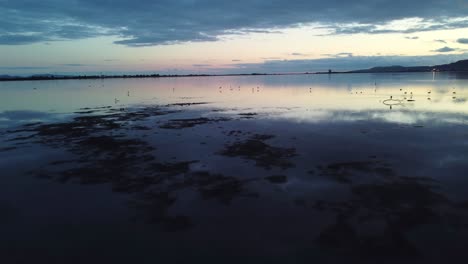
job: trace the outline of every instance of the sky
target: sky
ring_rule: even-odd
[[[89,74],[93,73],[114,74],[129,73],[196,74],[307,72],[334,70],[349,70],[392,65],[414,66],[442,64],[468,58],[468,0],[391,0],[363,0],[359,1],[339,0],[241,0],[231,1],[209,0],[0,0],[0,74],[21,75],[50,73],[55,74]]]

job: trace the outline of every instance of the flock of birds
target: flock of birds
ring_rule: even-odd
[[[400,101],[401,103],[406,102],[414,102],[417,100],[413,97],[416,96],[416,92],[415,91],[414,95],[412,90],[405,90],[402,88],[398,89],[401,93],[398,96],[402,99],[397,99],[393,98],[393,94],[389,99],[386,100]],[[457,100],[457,92],[455,87],[452,87],[451,95],[453,100]],[[432,97],[432,90],[428,90],[427,93],[427,100],[432,100],[431,95]],[[363,94],[363,91],[356,91],[351,90],[350,94]],[[375,83],[374,93],[377,93],[377,83]],[[418,95],[421,95],[420,92]],[[310,91],[311,93],[311,89],[310,87]]]
[[[389,99],[383,100],[383,103],[387,105],[400,105],[406,102],[414,102],[416,101],[413,96],[413,91],[409,90],[404,90],[402,87],[398,90],[402,93],[398,95],[401,99],[395,99],[392,94]],[[452,99],[455,100],[457,99],[457,95],[456,88],[452,86]],[[241,86],[237,86],[237,88],[233,88],[233,86],[229,84],[229,91],[241,91]],[[251,93],[260,92],[260,86],[251,87]],[[432,89],[427,92],[427,100],[431,101]],[[350,94],[363,94],[362,89],[361,91],[351,90]],[[224,88],[223,86],[219,86],[218,92],[223,94]],[[378,88],[377,82],[375,82],[373,92],[376,93]],[[120,101],[116,96],[114,99],[114,104],[118,104]],[[313,87],[309,88],[309,93],[313,93]],[[127,97],[130,97],[130,92],[128,89],[127,93]],[[171,92],[175,93],[175,87],[173,87]],[[38,90],[35,86],[32,90]],[[104,83],[100,86],[104,87]],[[90,84],[88,87],[92,87]]]
[[[231,84],[229,87],[229,91],[233,91],[238,90],[236,91],[241,91],[241,86],[236,87],[238,88],[233,88]],[[251,90],[252,93],[259,92],[260,92],[260,88],[258,85],[255,90],[255,87],[252,87]],[[224,86],[223,88],[223,86],[219,86],[218,91],[219,93],[223,93]]]
[[[401,104],[406,101],[407,102],[413,102],[417,101],[413,98],[413,91],[406,91],[401,88],[400,87],[399,91],[403,93],[399,95],[404,97],[401,99],[394,99],[392,94],[389,99],[382,101],[385,103],[390,101],[394,102],[393,105],[400,104]],[[234,89],[231,84],[229,87],[230,92],[231,91],[241,91],[241,85]],[[251,93],[260,92],[260,86],[255,87],[257,88],[253,87],[251,89]],[[457,93],[454,87],[453,88],[452,95],[452,99],[457,99],[456,95]],[[428,90],[430,91],[427,91],[427,100],[431,100],[431,98],[432,90]],[[363,94],[363,91],[351,91],[351,94]],[[223,93],[224,86],[219,86],[218,91],[219,93]],[[375,88],[374,89],[374,93],[377,93],[377,83],[374,83]],[[116,104],[117,104],[121,101],[115,97],[114,102]],[[313,92],[313,88],[309,88],[309,93]],[[130,97],[130,91],[127,91],[127,96]],[[175,92],[175,88],[172,88],[172,92]]]

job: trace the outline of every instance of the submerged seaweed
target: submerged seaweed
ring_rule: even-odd
[[[234,157],[242,157],[256,161],[257,166],[268,168],[275,167],[279,167],[284,169],[289,168],[295,165],[289,160],[297,154],[294,148],[288,148],[274,147],[263,142],[274,137],[271,135],[255,135],[251,138],[241,142],[236,142],[230,145],[227,145],[220,153],[225,156]]]
[[[193,226],[191,219],[187,216],[170,214],[169,209],[177,200],[179,193],[185,190],[196,189],[202,199],[214,199],[224,204],[230,204],[233,199],[239,196],[252,197],[257,196],[247,191],[245,185],[252,180],[241,180],[235,177],[207,172],[192,171],[191,165],[200,162],[195,160],[173,162],[161,161],[155,154],[156,146],[146,141],[141,137],[132,137],[125,133],[126,129],[131,129],[144,131],[154,129],[137,123],[152,117],[171,114],[177,111],[163,110],[158,107],[147,107],[133,110],[101,108],[110,112],[105,115],[86,115],[83,108],[79,116],[74,117],[68,122],[45,124],[40,123],[26,125],[15,131],[7,131],[11,134],[22,134],[13,140],[25,143],[38,143],[67,150],[74,155],[74,158],[50,161],[43,167],[30,172],[37,177],[64,183],[68,182],[86,185],[105,184],[110,186],[114,192],[124,193],[132,195],[131,201],[132,207],[144,209],[150,222],[161,224],[166,230],[173,231],[182,230]],[[211,123],[230,120],[226,118],[216,118],[212,119],[200,117],[192,119],[172,119],[163,128],[174,128],[178,129]],[[5,148],[6,152],[14,148]],[[29,139],[37,140],[30,142]]]
[[[199,117],[201,118],[183,119],[174,119],[170,120],[165,124],[161,125],[160,128],[167,129],[177,129],[190,128],[195,126],[200,125],[219,122],[225,121],[229,121],[231,119],[227,118],[211,118]]]

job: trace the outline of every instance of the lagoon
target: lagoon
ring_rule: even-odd
[[[137,262],[142,263],[218,262],[271,263],[355,263],[439,263],[449,257],[462,263],[468,254],[464,249],[468,240],[468,177],[468,76],[460,73],[403,73],[399,74],[358,74],[249,76],[0,82],[0,245],[0,254],[13,263],[45,262],[52,263],[82,263],[86,260],[119,263]]]

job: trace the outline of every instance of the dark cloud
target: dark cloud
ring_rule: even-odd
[[[264,57],[260,59],[264,60],[268,60],[266,61],[271,60],[282,60],[282,58],[278,57]]]
[[[191,66],[196,67],[209,67],[212,65],[208,64],[194,64]]]
[[[233,30],[233,29],[226,30],[225,29],[224,34],[226,34],[243,35],[251,33],[255,33],[272,34],[278,34],[283,33],[279,30],[260,29],[256,29],[240,28],[242,29],[237,29]]]
[[[440,53],[451,52],[455,51],[458,49],[452,48],[446,46],[435,50],[432,51],[435,52],[442,52]]]
[[[468,44],[468,38],[461,38],[457,40],[458,43],[463,44]]]
[[[349,57],[353,57],[353,53],[347,52],[340,52],[342,53],[330,54],[322,54],[322,56],[330,57],[334,58]]]
[[[293,53],[292,53],[289,55],[296,56],[309,56],[307,54],[295,52]]]
[[[37,35],[31,35],[11,34],[7,34],[5,35],[0,35],[0,44],[3,45],[21,45],[30,44],[47,40],[45,37]]]
[[[445,40],[439,39],[433,40],[436,42],[442,43],[446,44],[447,42]]]
[[[11,67],[0,67],[0,70],[41,70],[50,69],[53,67],[49,66],[13,66]]]
[[[407,28],[401,29],[394,29],[390,23],[364,24],[350,24],[332,25],[325,27],[331,31],[328,35],[337,35],[356,34],[360,33],[371,34],[381,34],[396,33],[411,34],[421,32],[433,31],[440,30],[446,30],[462,28],[468,28],[468,18],[464,17],[459,19],[444,18],[440,19],[423,19],[416,22],[412,24],[408,23]]]
[[[416,40],[420,38],[417,36],[408,36],[404,38],[411,40]]]
[[[71,63],[69,64],[60,64],[57,66],[70,67],[82,67],[91,66],[93,65],[87,64],[81,64]]]
[[[466,17],[468,11],[466,5],[460,0],[416,0],[412,1],[394,0],[363,0],[358,2],[345,0],[301,0],[285,2],[281,0],[247,0],[229,1],[207,0],[143,0],[139,1],[121,0],[76,0],[72,1],[54,0],[0,0],[0,45],[13,45],[62,40],[87,38],[106,35],[120,36],[117,44],[137,47],[185,42],[214,41],[225,35],[255,33],[276,33],[284,27],[292,27],[312,23],[318,23],[327,28],[333,34],[368,33],[372,34],[398,32],[409,33],[432,30],[468,27],[468,19],[449,19]],[[397,30],[384,26],[391,21],[419,16],[425,23],[403,30]]]

